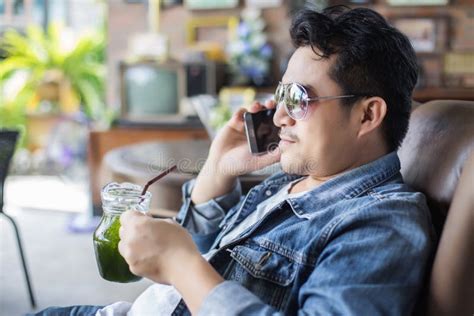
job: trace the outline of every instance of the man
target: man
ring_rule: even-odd
[[[258,157],[248,152],[242,116],[245,110],[238,111],[222,129],[212,143],[207,161],[196,179],[183,185],[184,202],[176,222],[156,219],[133,211],[122,214],[119,250],[129,264],[132,272],[158,283],[143,293],[132,306],[120,303],[103,308],[97,314],[117,313],[121,309],[136,315],[160,314],[239,315],[295,314],[390,315],[410,315],[417,300],[432,248],[431,224],[424,197],[404,185],[399,171],[400,166],[396,151],[407,130],[413,88],[417,78],[416,56],[407,38],[370,9],[333,7],[320,13],[305,8],[294,16],[290,32],[296,49],[272,101],[263,104],[254,103],[250,112],[277,107],[274,122],[280,129],[279,149]],[[280,163],[283,172],[273,175],[241,197],[238,176],[276,163]]]

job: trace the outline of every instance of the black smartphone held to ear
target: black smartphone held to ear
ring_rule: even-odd
[[[244,120],[247,139],[250,148],[250,152],[254,155],[258,155],[263,154],[276,148],[280,140],[278,127],[273,124],[273,117],[277,109],[268,109],[256,113],[244,112]]]

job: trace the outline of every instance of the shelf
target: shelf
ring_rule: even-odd
[[[462,88],[439,88],[435,87],[431,88],[426,88],[414,90],[413,99],[419,102],[426,102],[432,100],[438,100],[442,99],[447,100],[447,99],[462,100],[474,100],[474,89]]]

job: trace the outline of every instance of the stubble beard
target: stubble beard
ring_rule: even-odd
[[[284,172],[289,174],[304,175],[308,175],[317,173],[318,167],[317,158],[307,158],[305,159],[303,155],[299,154],[300,153],[283,152],[281,157],[280,162],[281,167]]]

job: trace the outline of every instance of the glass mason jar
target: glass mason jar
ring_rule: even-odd
[[[143,198],[141,195],[142,187],[131,183],[118,183],[114,182],[108,184],[102,189],[101,194],[103,213],[101,220],[93,235],[93,241],[97,264],[101,276],[106,280],[116,282],[125,283],[138,281],[142,278],[130,272],[128,265],[118,250],[120,221],[120,215],[124,212],[131,209],[143,212],[148,212],[151,198],[151,193],[147,191]]]

